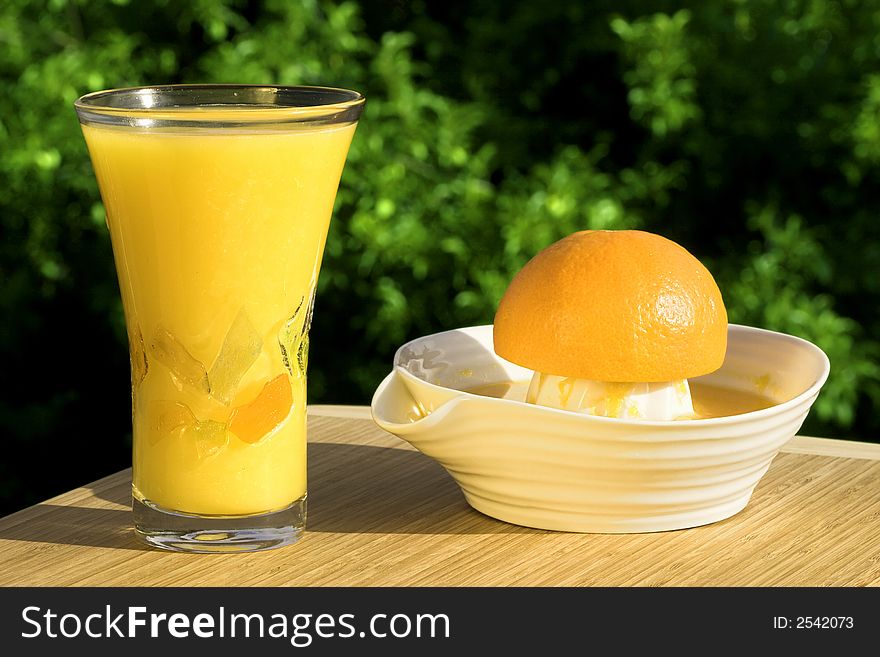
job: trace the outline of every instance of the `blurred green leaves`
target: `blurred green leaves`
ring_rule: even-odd
[[[657,14],[628,21],[620,17],[612,19],[610,26],[623,42],[622,53],[630,68],[622,76],[630,90],[628,96],[632,117],[650,129],[654,135],[661,138],[678,131],[691,120],[699,117],[700,109],[696,101],[696,67],[691,61],[686,30],[691,14],[683,9],[671,15]]]
[[[880,400],[880,221],[880,2],[739,0],[730,4],[616,1],[389,3],[378,0],[224,0],[170,1],[7,0],[0,9],[0,311],[6,319],[0,329],[1,377],[0,428],[23,453],[72,425],[90,426],[93,409],[115,389],[125,393],[125,339],[103,210],[71,103],[78,95],[101,88],[175,82],[235,82],[333,85],[359,89],[369,98],[342,181],[322,271],[312,335],[311,400],[366,403],[400,342],[433,331],[492,321],[495,306],[511,277],[539,249],[571,232],[586,228],[643,228],[674,238],[708,263],[720,283],[732,320],[800,335],[819,344],[832,359],[832,375],[805,430],[875,440],[880,423],[872,409]],[[76,361],[57,363],[78,349],[100,365],[89,380],[71,374]],[[117,400],[107,421],[115,436],[127,431],[127,408]]]
[[[838,314],[832,295],[816,290],[827,289],[832,283],[834,264],[829,259],[814,231],[805,227],[802,217],[796,215],[780,218],[778,208],[750,206],[748,224],[761,235],[761,239],[750,242],[747,252],[723,269],[730,278],[721,282],[732,322],[758,326],[803,337],[819,345],[830,358],[834,373],[824,388],[815,406],[816,416],[842,427],[851,427],[860,394],[879,392],[878,344],[869,340],[855,320]]]

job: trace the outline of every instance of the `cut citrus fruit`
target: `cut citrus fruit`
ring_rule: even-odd
[[[666,382],[682,380],[716,371],[724,360],[727,341],[727,315],[719,288],[709,271],[683,247],[663,237],[642,231],[623,230],[619,231],[582,231],[568,236],[535,255],[512,280],[501,301],[494,322],[494,345],[497,354],[519,365],[547,374],[609,382]]]

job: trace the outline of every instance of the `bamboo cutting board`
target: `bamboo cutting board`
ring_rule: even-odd
[[[437,464],[373,424],[362,407],[318,407],[310,410],[309,483],[309,515],[306,536],[291,547],[256,554],[196,555],[161,552],[139,544],[130,527],[130,471],[123,471],[0,520],[0,586],[79,586],[308,586],[859,586],[880,584],[880,445],[797,437],[775,460],[744,511],[724,521],[704,527],[656,534],[598,535],[556,533],[508,525],[471,510],[452,479]]]

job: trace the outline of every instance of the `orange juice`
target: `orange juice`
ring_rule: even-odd
[[[105,203],[129,335],[132,363],[134,445],[133,478],[135,498],[161,508],[201,515],[245,515],[280,510],[303,496],[306,490],[306,377],[307,340],[314,290],[335,195],[355,123],[222,130],[169,128],[136,129],[94,124],[82,126]],[[219,111],[203,110],[206,118],[234,119],[236,109]]]

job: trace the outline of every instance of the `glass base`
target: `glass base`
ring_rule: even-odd
[[[306,510],[306,495],[284,509],[264,514],[241,516],[202,516],[167,510],[140,498],[135,494],[132,499],[132,506],[136,533],[143,541],[152,546],[171,551],[201,553],[227,553],[259,551],[281,547],[296,542],[305,530]]]

